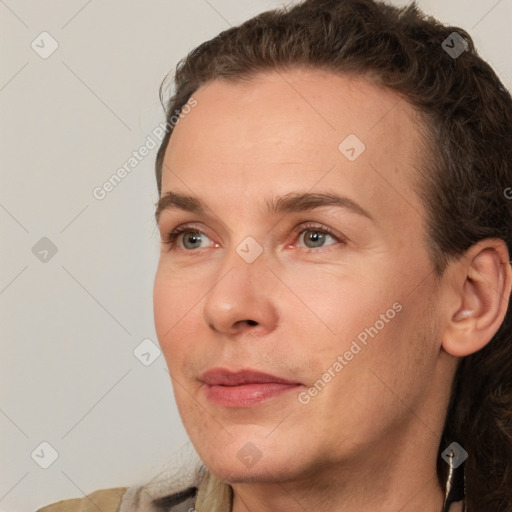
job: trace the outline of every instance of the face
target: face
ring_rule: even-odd
[[[432,436],[415,416],[431,418],[440,341],[431,327],[437,290],[424,242],[424,210],[411,185],[421,143],[414,109],[392,93],[356,77],[339,76],[314,70],[296,70],[263,74],[247,83],[213,82],[194,93],[197,104],[177,125],[165,153],[159,230],[163,240],[178,227],[187,229],[170,245],[163,242],[154,287],[154,309],[157,334],[171,375],[176,401],[185,427],[204,464],[217,476],[229,482],[289,480],[363,459],[377,463],[395,445],[409,451],[405,438]],[[196,202],[172,200],[168,192],[195,197]],[[338,203],[326,199],[339,196]]]

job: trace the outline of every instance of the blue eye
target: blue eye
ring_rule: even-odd
[[[176,247],[177,238],[182,234],[187,235],[182,237],[183,242],[187,241],[193,243],[200,241],[200,235],[205,235],[200,230],[194,229],[190,226],[180,226],[169,233],[164,243],[170,245],[170,250],[174,250]],[[197,247],[187,248],[185,249],[196,249],[202,247]]]
[[[304,225],[299,226],[295,232],[298,232],[300,235],[308,233],[312,234],[314,236],[304,236],[303,239],[305,243],[310,242],[314,244],[318,243],[323,244],[328,236],[331,238],[338,241],[343,241],[328,228],[324,226],[320,227],[317,225],[310,225],[312,224],[304,226]],[[313,245],[313,247],[308,247],[306,244],[306,248],[311,249],[324,247],[326,245]]]
[[[203,232],[191,225],[184,225],[174,229],[167,236],[163,243],[170,246],[169,250],[172,251],[182,249],[188,252],[203,248],[199,245],[194,246],[194,244],[200,244],[202,236],[208,238]],[[319,244],[310,246],[305,246],[305,250],[312,250],[325,247],[325,242],[328,236],[338,242],[346,243],[346,239],[335,233],[329,228],[323,225],[310,223],[306,225],[302,224],[297,227],[293,231],[299,235],[309,233],[311,235],[304,237],[305,243]],[[180,237],[182,241],[182,247],[177,247]],[[331,243],[326,245],[335,245]],[[190,244],[193,246],[186,246]]]

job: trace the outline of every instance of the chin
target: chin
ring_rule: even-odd
[[[206,454],[198,452],[203,463],[214,476],[228,484],[239,483],[275,483],[279,481],[285,481],[299,477],[303,472],[302,468],[308,465],[305,459],[298,460],[296,449],[291,447],[287,448],[281,444],[282,453],[279,453],[279,448],[268,445],[260,449],[254,444],[248,441],[237,439],[237,442],[222,446],[222,450]]]
[[[290,464],[281,467],[268,461],[264,464],[262,460],[251,468],[238,467],[243,464],[218,464],[206,465],[209,471],[217,478],[228,484],[259,483],[275,483],[281,480],[287,480],[291,477],[287,473],[290,469]]]

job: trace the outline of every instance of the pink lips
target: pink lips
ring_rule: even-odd
[[[224,407],[233,408],[247,408],[269,399],[273,398],[297,388],[302,384],[292,381],[268,374],[253,370],[244,370],[236,372],[221,368],[214,368],[204,373],[200,378],[205,384],[204,388],[207,399],[216,404]]]

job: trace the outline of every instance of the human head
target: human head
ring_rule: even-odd
[[[458,261],[478,242],[490,238],[504,240],[509,251],[512,243],[512,205],[503,192],[512,182],[512,102],[509,94],[490,67],[477,54],[469,34],[457,27],[447,27],[422,15],[414,4],[401,9],[368,0],[309,0],[290,8],[261,14],[240,26],[228,30],[197,48],[178,66],[175,78],[176,92],[167,104],[168,117],[181,110],[195,93],[210,83],[248,84],[270,71],[286,72],[298,68],[323,71],[364,80],[394,94],[413,108],[420,121],[414,125],[422,139],[418,141],[418,163],[410,177],[426,215],[425,244],[436,280],[441,280],[450,263]],[[511,378],[511,315],[509,311],[492,341],[473,354],[463,357],[458,367],[439,452],[451,441],[458,441],[470,455],[467,462],[468,498],[477,506],[491,508],[504,499],[498,489],[512,486],[507,470],[512,459],[510,410],[512,401]],[[443,43],[455,31],[466,41],[467,49],[454,59],[443,48]],[[170,128],[162,142],[156,164],[158,189],[161,194],[165,152],[174,131]],[[443,479],[445,466],[439,463],[439,478]]]

